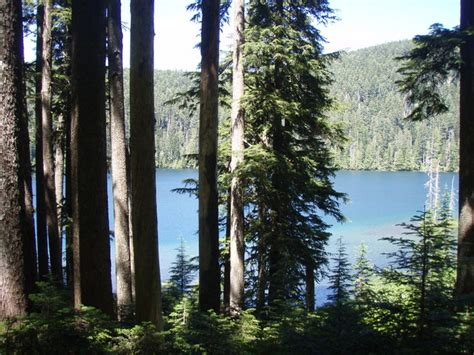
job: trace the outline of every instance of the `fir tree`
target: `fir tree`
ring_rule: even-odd
[[[177,253],[175,261],[172,263],[172,267],[170,269],[170,280],[169,278],[170,286],[170,291],[180,299],[186,295],[191,289],[191,284],[195,277],[195,274],[197,270],[197,266],[193,263],[192,259],[186,253],[186,249],[185,244],[183,239],[181,238],[180,246],[176,249]]]
[[[333,263],[333,267],[331,268],[329,278],[330,284],[329,289],[333,292],[328,297],[329,300],[333,302],[336,306],[340,306],[346,303],[350,298],[351,277],[350,272],[351,270],[347,255],[345,246],[342,241],[342,237],[338,237],[337,244],[338,248],[336,254],[332,259]]]
[[[455,246],[453,224],[448,202],[446,198],[435,219],[433,211],[423,211],[413,217],[410,223],[401,224],[406,230],[404,236],[383,238],[398,247],[397,251],[387,254],[392,260],[390,267],[383,271],[383,275],[388,281],[398,285],[408,287],[409,292],[408,296],[410,303],[404,311],[406,319],[410,325],[410,319],[414,319],[414,331],[410,334],[416,334],[417,341],[432,343],[437,339],[433,338],[436,329],[451,318],[444,315],[449,307],[454,286],[455,260]]]
[[[322,55],[321,38],[318,31],[311,23],[326,21],[331,15],[326,1],[287,5],[282,1],[250,1],[248,8],[248,24],[245,35],[246,39],[244,54],[246,69],[246,91],[244,95],[244,108],[247,115],[246,160],[243,170],[248,180],[249,201],[255,206],[247,217],[254,226],[249,225],[250,230],[259,230],[254,234],[252,260],[257,264],[261,275],[258,295],[268,294],[268,304],[274,304],[276,300],[288,300],[300,296],[298,286],[303,278],[304,266],[310,261],[317,269],[325,261],[324,247],[329,236],[326,223],[322,219],[322,213],[331,214],[338,219],[342,218],[338,208],[338,199],[343,196],[334,190],[331,179],[334,172],[328,142],[338,141],[340,131],[328,124],[325,113],[330,104],[327,89],[330,79],[327,69],[328,58]],[[268,285],[268,293],[260,291]],[[266,268],[268,276],[262,277]]]
[[[354,270],[353,282],[354,286],[354,294],[356,302],[365,304],[370,301],[371,287],[371,280],[374,276],[374,266],[370,262],[367,257],[367,244],[361,243],[359,247],[358,254],[356,261],[353,268]]]

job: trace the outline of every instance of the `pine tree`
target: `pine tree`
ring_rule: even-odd
[[[371,291],[371,280],[374,276],[374,266],[370,262],[367,257],[367,245],[363,243],[359,245],[358,255],[353,268],[354,270],[353,280],[354,288],[354,293],[355,301],[359,304],[366,304],[370,301]]]
[[[72,108],[71,131],[71,166],[74,249],[74,304],[77,309],[82,305],[94,306],[111,316],[113,312],[112,286],[110,271],[111,267],[107,204],[106,129],[105,106],[105,69],[106,9],[104,0],[73,0],[72,5]]]
[[[408,94],[408,101],[411,106],[410,118],[416,120],[428,118],[446,111],[448,106],[439,93],[439,87],[445,82],[459,75],[460,81],[460,137],[459,144],[460,150],[459,159],[459,223],[458,246],[458,262],[456,290],[459,297],[465,299],[470,298],[472,303],[474,292],[474,281],[473,262],[474,248],[472,248],[474,238],[472,198],[474,190],[472,174],[474,170],[474,161],[471,156],[474,145],[471,132],[473,123],[474,107],[472,100],[474,89],[473,71],[474,61],[474,37],[471,32],[474,24],[474,7],[470,0],[461,0],[461,23],[459,29],[449,30],[438,24],[432,25],[430,35],[414,37],[416,46],[408,55],[401,58],[407,61],[400,71],[404,76],[400,82],[401,90]]]
[[[266,267],[260,262],[261,275],[268,269],[265,285],[268,281],[268,303],[273,304],[277,300],[287,300],[296,297],[304,266],[311,262],[316,270],[325,262],[324,249],[328,239],[327,226],[322,219],[322,214],[330,214],[338,219],[342,218],[338,208],[338,199],[344,197],[333,189],[331,178],[334,172],[328,143],[339,140],[339,131],[328,123],[325,113],[330,103],[327,90],[330,78],[327,68],[328,58],[322,55],[321,39],[318,31],[312,24],[316,20],[320,22],[327,20],[331,13],[326,1],[287,5],[284,1],[252,2],[248,6],[248,25],[245,35],[246,92],[244,96],[247,130],[246,140],[250,146],[246,149],[245,172],[251,194],[249,198],[252,204],[261,206],[252,210],[249,220],[257,224],[255,230],[259,229],[253,244],[255,250],[253,260],[265,260]]]
[[[219,20],[220,0],[215,0],[202,0],[201,65],[200,98],[199,158],[199,285],[199,307],[201,311],[213,310],[216,312],[220,312],[220,280],[219,257],[218,212],[217,167],[218,109],[218,78],[219,56]]]
[[[43,279],[48,276],[49,272],[48,247],[47,242],[46,209],[45,202],[43,164],[42,122],[41,87],[41,75],[37,74],[41,72],[42,64],[42,26],[44,14],[44,6],[41,0],[37,0],[37,4],[36,8],[37,12],[36,59],[36,80],[35,117],[36,121],[35,160],[36,164],[35,168],[36,198],[36,231],[38,255],[38,270],[39,278]]]
[[[42,152],[44,187],[44,198],[46,209],[46,217],[51,270],[52,277],[60,284],[62,283],[62,247],[61,238],[58,225],[58,216],[56,200],[54,162],[53,141],[52,93],[51,85],[52,81],[52,24],[53,0],[45,0],[44,5],[43,20],[41,34],[42,46],[41,75],[42,141]]]
[[[472,99],[474,96],[474,35],[470,34],[460,48],[461,57],[460,74],[460,129],[459,198],[459,224],[458,247],[458,259],[457,282],[456,287],[457,293],[460,297],[467,296],[471,297],[470,304],[474,302],[474,254],[474,199],[474,158],[471,156],[474,149],[474,140],[472,133],[474,126],[474,103]],[[474,25],[474,5],[472,1],[466,0],[461,0],[461,30],[472,29]]]
[[[337,251],[332,259],[333,265],[330,270],[330,273],[328,277],[330,284],[329,289],[333,292],[328,297],[329,300],[333,302],[336,306],[341,306],[348,302],[350,298],[351,275],[350,272],[351,271],[350,264],[348,260],[345,246],[342,241],[342,237],[339,237],[337,241]]]
[[[117,314],[119,321],[126,321],[131,319],[133,313],[131,263],[130,251],[129,222],[129,181],[127,173],[127,150],[125,126],[124,94],[122,52],[123,48],[122,39],[121,7],[120,0],[108,0],[108,49],[110,100],[111,134],[111,149],[112,181],[114,200],[114,230],[116,254]]]
[[[170,269],[170,280],[169,278],[170,286],[170,291],[180,299],[184,297],[191,289],[191,283],[194,279],[197,268],[189,257],[186,253],[186,248],[183,240],[181,237],[180,247],[176,249],[177,253],[175,261],[172,263],[172,267]]]
[[[138,322],[150,321],[161,330],[163,326],[163,320],[161,300],[161,286],[158,243],[155,167],[155,120],[153,83],[154,83],[153,69],[154,7],[154,1],[142,0],[132,0],[130,4],[131,14],[130,105],[130,129],[131,197],[132,228],[135,271],[136,317]]]
[[[395,284],[408,286],[411,290],[410,294],[411,306],[406,307],[405,311],[407,319],[415,318],[417,338],[421,341],[425,341],[433,337],[433,330],[443,318],[436,315],[444,312],[449,305],[454,284],[455,256],[454,252],[455,244],[453,232],[453,221],[448,206],[447,198],[445,199],[436,219],[433,211],[424,211],[414,216],[409,223],[401,224],[407,231],[404,236],[384,238],[397,247],[397,251],[387,254],[391,260],[391,267],[384,270],[383,276]]]
[[[233,61],[233,87],[232,92],[233,96],[232,107],[231,128],[232,154],[230,166],[232,177],[230,193],[230,234],[230,309],[232,313],[239,314],[243,308],[244,300],[244,249],[245,245],[244,236],[243,181],[239,175],[238,168],[244,158],[244,114],[241,102],[244,91],[243,53],[244,35],[244,15],[245,11],[244,0],[237,0],[234,5],[234,38]]]
[[[0,241],[0,319],[12,318],[24,315],[27,307],[26,286],[26,247],[29,236],[25,227],[28,223],[26,209],[22,167],[24,157],[21,152],[22,145],[28,145],[25,135],[21,133],[22,129],[27,126],[21,121],[26,121],[23,93],[22,70],[23,55],[22,8],[21,1],[5,1],[1,0],[0,7],[0,80],[2,84],[0,88],[0,156],[1,175],[0,180]]]

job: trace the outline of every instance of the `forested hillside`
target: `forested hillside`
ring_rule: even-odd
[[[410,122],[404,119],[408,111],[403,99],[395,83],[399,78],[396,70],[401,64],[393,58],[403,55],[412,47],[410,41],[402,41],[377,46],[342,54],[339,60],[335,61],[331,68],[335,81],[332,87],[332,94],[336,98],[334,110],[329,114],[331,121],[341,126],[348,139],[341,149],[334,148],[335,161],[340,169],[371,170],[428,170],[431,163],[435,170],[438,162],[440,170],[455,171],[458,164],[458,100],[456,84],[448,85],[445,89],[447,103],[450,108],[449,112],[426,122]],[[197,112],[191,113],[178,105],[165,105],[176,93],[185,91],[191,84],[191,80],[183,72],[163,71],[155,71],[155,92],[157,163],[159,167],[183,167],[193,163],[183,157],[187,154],[197,153],[198,117]]]
[[[395,58],[405,54],[411,47],[411,41],[401,41],[363,49],[344,54],[332,66],[335,82],[331,90],[336,99],[336,109],[329,114],[333,122],[341,125],[348,139],[342,150],[335,150],[336,163],[343,169],[396,170],[428,170],[431,163],[435,170],[438,162],[441,170],[454,171],[458,165],[458,139],[459,135],[458,122],[458,89],[456,84],[447,85],[444,89],[446,100],[450,108],[449,112],[424,122],[411,122],[404,119],[409,110],[395,83],[400,77],[396,70],[402,65]]]
[[[154,80],[155,88],[155,107],[156,129],[155,135],[156,149],[156,163],[158,167],[169,168],[180,168],[188,166],[193,166],[193,161],[189,161],[186,157],[187,154],[193,154],[197,153],[198,141],[198,130],[199,128],[198,111],[192,112],[188,108],[183,108],[178,104],[166,104],[177,94],[185,91],[191,86],[191,80],[184,72],[178,71],[155,71],[155,76]],[[129,108],[129,71],[125,69],[125,99],[126,113],[128,116]]]

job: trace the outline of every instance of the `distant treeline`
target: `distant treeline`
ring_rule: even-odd
[[[435,170],[438,165],[440,171],[456,171],[458,164],[458,84],[455,80],[444,88],[445,97],[450,109],[448,113],[423,122],[411,122],[403,118],[409,113],[403,97],[398,90],[396,83],[400,76],[397,71],[401,64],[395,58],[404,54],[411,48],[411,41],[400,41],[341,54],[340,59],[334,61],[331,69],[334,74],[334,82],[332,86],[332,94],[334,98],[334,108],[328,115],[333,123],[340,126],[347,138],[342,147],[334,147],[333,151],[336,165],[341,169],[362,170],[427,170],[431,168]],[[197,153],[198,121],[198,111],[193,112],[179,104],[166,104],[178,93],[185,92],[192,84],[192,80],[183,71],[155,71],[156,151],[156,165],[161,168],[173,168],[194,167],[195,161],[187,157]],[[128,70],[125,71],[126,111],[128,113]]]
[[[458,164],[458,151],[459,131],[458,114],[459,110],[458,83],[454,80],[441,89],[450,109],[447,113],[422,122],[412,122],[404,119],[409,112],[403,96],[399,93],[396,81],[400,79],[397,69],[402,65],[395,58],[405,54],[412,48],[411,41],[400,41],[367,48],[344,54],[332,66],[335,81],[332,87],[332,93],[336,99],[335,110],[329,114],[333,123],[341,125],[348,139],[341,150],[334,150],[335,162],[343,169],[368,170],[423,170],[436,169],[438,163],[440,171],[456,171]]]

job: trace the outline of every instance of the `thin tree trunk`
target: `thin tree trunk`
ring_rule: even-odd
[[[306,307],[308,312],[314,312],[315,308],[315,281],[314,268],[313,263],[309,262],[305,265],[306,271]]]
[[[130,253],[131,275],[131,282],[132,298],[132,302],[135,306],[136,295],[135,290],[135,269],[134,246],[133,241],[132,218],[132,214],[131,197],[130,199],[131,193],[131,183],[130,185],[131,180],[130,157],[130,149],[128,145],[126,157],[126,162],[127,176],[129,183],[129,192],[128,190],[129,196],[128,200],[129,220],[129,247]]]
[[[459,220],[458,253],[457,282],[456,287],[458,297],[463,298],[474,295],[474,160],[472,154],[474,149],[474,40],[471,36],[466,38],[466,42],[461,47],[460,93],[460,141],[459,145],[460,149],[459,176]],[[461,29],[465,29],[474,26],[474,3],[469,0],[461,0]]]
[[[136,316],[138,322],[150,321],[156,325],[159,329],[163,329],[163,324],[161,300],[161,284],[159,262],[155,175],[155,133],[153,63],[154,15],[154,0],[131,0],[131,37],[130,102],[130,139],[131,161],[131,206],[135,264]]]
[[[66,257],[66,276],[67,280],[66,284],[68,289],[73,289],[74,278],[73,275],[74,266],[73,259],[73,227],[71,224],[73,214],[72,211],[72,178],[71,155],[71,114],[70,105],[69,103],[65,122],[65,142],[66,140],[65,149],[65,203],[64,210],[68,220],[66,228],[65,239],[66,239],[65,244],[66,249],[65,253]]]
[[[244,234],[244,214],[243,191],[242,180],[238,174],[237,170],[244,158],[244,112],[241,103],[241,99],[244,92],[244,77],[242,55],[242,47],[244,43],[244,0],[237,0],[234,4],[234,41],[233,64],[233,95],[231,119],[231,139],[232,143],[231,170],[232,177],[230,199],[231,197],[230,219],[231,223],[230,236],[230,261],[231,265],[230,286],[230,307],[231,313],[235,315],[241,313],[244,303],[244,251],[245,247]]]
[[[35,169],[36,175],[36,227],[38,255],[38,270],[39,278],[44,280],[48,276],[49,272],[48,242],[47,237],[46,214],[43,166],[43,151],[42,128],[42,115],[41,92],[41,83],[42,57],[42,26],[44,14],[44,7],[41,0],[38,0],[37,13],[36,70],[36,93],[35,106],[36,128],[36,153],[35,151],[36,163]]]
[[[220,280],[219,257],[218,208],[217,173],[218,114],[218,76],[219,54],[219,16],[220,0],[202,0],[202,11],[201,54],[200,111],[199,144],[199,286],[199,307],[200,311],[214,310],[217,314],[220,310]]]
[[[73,229],[71,223],[73,214],[72,211],[72,177],[71,154],[71,121],[72,117],[71,102],[71,96],[69,92],[66,97],[64,112],[64,136],[65,144],[64,148],[65,160],[65,177],[64,181],[65,185],[65,196],[63,210],[64,214],[67,219],[67,222],[65,226],[65,239],[66,273],[67,282],[66,282],[68,289],[73,289]],[[70,80],[72,76],[71,69],[72,48],[71,23],[69,23],[66,30],[65,41],[65,46],[66,54],[69,58],[68,65],[66,71],[65,71]]]
[[[105,84],[105,52],[106,8],[104,0],[73,0],[72,5],[72,110],[71,133],[72,190],[74,266],[74,304],[77,309],[81,304],[95,307],[110,315],[113,313],[113,303],[111,281],[110,249],[107,207],[106,154]]]
[[[64,210],[63,201],[63,189],[64,167],[64,141],[63,137],[64,131],[64,118],[61,114],[58,118],[58,127],[56,131],[57,136],[55,140],[55,154],[54,163],[55,171],[54,175],[55,181],[56,203],[57,209],[58,233],[60,237],[61,243],[61,247],[62,245],[62,215]],[[62,258],[62,247],[61,248],[61,260]]]
[[[228,251],[225,252],[223,256],[224,258],[224,273],[223,294],[223,299],[224,313],[229,315],[230,311],[230,272],[231,274],[230,266],[231,268],[230,261],[230,218],[230,187],[228,190],[227,202],[226,227],[225,237],[226,239],[226,246],[228,246]]]
[[[127,154],[125,131],[124,91],[123,82],[122,48],[121,9],[120,0],[109,0],[108,7],[108,52],[111,120],[111,148],[112,178],[114,209],[114,225],[116,260],[117,317],[119,321],[132,321],[133,314],[130,250],[128,197]]]
[[[23,71],[23,35],[18,41],[18,53],[20,54],[21,84],[21,94],[23,114],[21,115],[19,135],[21,144],[19,153],[20,157],[21,181],[22,185],[21,190],[23,194],[24,209],[23,222],[24,233],[25,283],[25,290],[27,294],[33,293],[36,289],[37,273],[37,260],[36,253],[35,230],[34,212],[32,186],[32,172],[29,135],[28,122],[28,116],[26,100],[26,90]],[[18,31],[22,34],[22,28]]]
[[[258,242],[257,250],[258,274],[256,296],[256,307],[257,313],[260,313],[265,305],[265,293],[267,282],[267,273],[266,250],[266,243],[265,235],[262,227],[262,231]],[[259,219],[262,224],[266,223],[265,222],[265,218],[266,212],[264,206],[260,205],[259,207]]]
[[[27,306],[25,269],[26,245],[28,237],[24,225],[28,223],[25,202],[24,179],[21,159],[25,158],[22,152],[22,144],[28,146],[28,140],[24,141],[26,135],[22,131],[26,119],[23,96],[22,67],[23,53],[22,30],[22,9],[20,0],[0,0],[0,147],[0,217],[0,278],[0,319],[15,317],[25,315]]]
[[[63,193],[64,169],[64,116],[61,114],[58,118],[58,126],[56,132],[57,136],[55,140],[55,147],[54,170],[55,191],[57,212],[57,221],[58,229],[57,231],[60,243],[58,249],[59,255],[58,255],[61,265],[61,279],[64,282],[62,263],[63,259],[62,241],[63,229],[62,217],[64,212]]]
[[[56,198],[55,186],[54,165],[52,116],[51,107],[51,79],[52,57],[52,0],[44,0],[44,15],[42,29],[42,59],[41,82],[42,129],[43,167],[44,185],[46,212],[46,216],[51,267],[51,273],[54,279],[60,284],[62,283],[62,259],[60,235],[58,233],[58,228]]]

